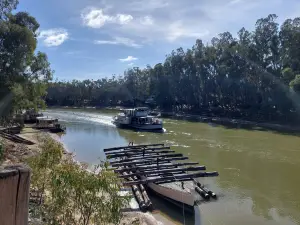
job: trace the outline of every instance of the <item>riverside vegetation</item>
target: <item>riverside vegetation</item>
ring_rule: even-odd
[[[120,185],[119,181],[112,171],[107,170],[106,165],[102,164],[98,166],[99,173],[89,172],[74,162],[70,159],[65,159],[62,155],[63,147],[52,139],[44,138],[40,147],[41,151],[31,158],[25,161],[30,165],[32,172],[32,191],[37,192],[39,197],[38,204],[32,208],[31,213],[33,216],[41,219],[47,224],[78,224],[82,225],[93,224],[118,224],[122,215],[120,211],[123,206],[127,201],[127,197],[122,197],[118,196]],[[1,54],[0,61],[0,126],[9,126],[12,116],[24,109],[32,109],[45,108],[45,103],[44,98],[47,92],[48,85],[52,78],[54,72],[51,68],[46,54],[38,51],[36,51],[39,25],[38,21],[27,12],[20,12],[13,13],[19,3],[18,0],[0,0],[0,50]],[[28,149],[22,146],[21,149],[13,149],[4,141],[0,140],[0,164],[5,163],[7,154],[12,151],[18,155],[28,154]]]
[[[32,217],[40,218],[47,224],[73,224],[85,225],[92,224],[118,224],[122,216],[121,210],[128,201],[128,197],[120,197],[118,194],[121,184],[112,170],[108,170],[106,164],[101,164],[95,167],[93,171],[89,171],[83,168],[83,166],[73,161],[72,157],[63,157],[64,148],[61,144],[49,137],[45,136],[40,136],[40,144],[41,153],[26,160],[32,171],[31,189],[38,194],[35,200],[35,203],[31,209]]]
[[[56,81],[50,84],[46,99],[47,105],[64,106],[132,106],[145,101],[151,95],[155,101],[155,105],[166,111],[183,111],[193,114],[202,114],[268,122],[290,123],[294,124],[299,121],[300,63],[300,18],[288,19],[283,22],[280,27],[276,21],[277,15],[271,14],[264,18],[257,20],[253,32],[243,28],[235,36],[228,32],[224,32],[213,38],[209,44],[205,44],[202,40],[198,39],[193,47],[186,50],[179,48],[167,55],[164,62],[141,69],[137,67],[125,71],[124,76],[115,76],[94,80]]]
[[[1,54],[0,63],[0,117],[1,121],[9,117],[10,115],[23,109],[36,108],[34,109],[46,107],[43,98],[46,93],[48,83],[52,78],[53,72],[48,61],[47,54],[40,52],[36,52],[37,41],[39,24],[36,19],[26,12],[18,12],[14,14],[12,12],[18,6],[18,0],[0,0],[0,50]]]

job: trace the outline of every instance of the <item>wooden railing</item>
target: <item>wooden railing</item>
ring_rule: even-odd
[[[12,166],[8,166],[0,169],[0,225],[28,225],[28,215],[29,199],[30,177],[30,169],[23,165],[16,165]]]

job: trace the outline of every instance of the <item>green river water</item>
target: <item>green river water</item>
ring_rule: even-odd
[[[206,202],[200,205],[202,224],[215,225],[272,224],[284,224],[289,225],[300,224],[300,166],[300,137],[296,136],[263,131],[239,129],[231,129],[211,124],[178,120],[164,119],[165,133],[136,132],[128,130],[118,129],[111,123],[113,113],[109,111],[87,110],[89,111],[77,110],[49,109],[44,114],[59,118],[67,128],[66,134],[61,136],[62,141],[70,151],[75,151],[77,160],[93,164],[97,163],[99,158],[104,158],[103,148],[126,145],[132,140],[135,144],[144,143],[165,143],[171,145],[176,152],[184,153],[192,161],[197,161],[201,165],[206,165],[208,171],[218,171],[220,175],[216,178],[206,178],[202,181],[209,188],[216,192],[219,197],[217,201]],[[157,200],[155,204],[161,212],[180,224],[184,223],[182,210],[173,207],[163,201]],[[185,215],[186,224],[193,224],[192,215]]]

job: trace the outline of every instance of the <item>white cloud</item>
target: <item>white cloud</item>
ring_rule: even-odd
[[[174,22],[168,27],[168,31],[166,35],[167,40],[168,40],[172,42],[178,39],[179,38],[185,38],[183,37],[189,38],[193,38],[195,39],[204,37],[210,34],[208,30],[204,30],[200,32],[186,29],[182,23],[180,22]]]
[[[279,14],[278,21],[282,21],[291,15],[296,13],[295,6],[299,5],[299,0],[286,0],[290,4],[285,4],[283,0],[251,0],[189,0],[189,4],[181,0],[153,0],[149,1],[143,0],[128,0],[124,1],[116,0],[104,0],[100,1],[92,0],[95,8],[91,8],[81,15],[86,26],[97,28],[102,28],[105,33],[114,36],[130,36],[133,40],[137,40],[141,43],[146,40],[149,42],[169,42],[180,45],[190,43],[198,38],[208,41],[213,37],[223,32],[230,31],[234,36],[243,26],[247,29],[252,30],[257,19],[264,17],[271,13]],[[286,5],[294,5],[295,7],[289,8]],[[105,26],[105,24],[110,24],[110,26]],[[110,40],[115,43],[115,40]]]
[[[231,4],[237,4],[243,2],[243,0],[232,0],[228,3]]]
[[[170,3],[172,4],[173,3],[169,1],[167,0],[157,0],[145,1],[147,0],[137,1],[134,0],[132,1],[125,2],[128,4],[128,8],[129,8],[134,11],[138,11],[142,12],[147,11],[153,11],[166,8],[168,7]]]
[[[94,28],[98,28],[102,27],[105,23],[111,19],[109,16],[104,15],[102,9],[93,9],[86,13],[82,13],[81,16],[82,19],[84,24],[87,26]]]
[[[114,18],[118,23],[123,24],[127,24],[134,19],[133,18],[131,15],[121,14],[116,14],[118,15]]]
[[[107,23],[117,24],[124,25],[130,23],[133,19],[133,17],[131,15],[127,14],[118,14],[114,16],[106,14],[104,14],[103,9],[89,8],[91,9],[84,10],[86,11],[81,14],[81,18],[83,22],[83,24],[89,27],[94,28],[100,28],[106,24]]]
[[[82,53],[82,51],[75,50],[72,50],[64,52],[64,54],[69,55],[77,55]]]
[[[129,62],[134,61],[139,59],[137,58],[132,56],[128,56],[127,58],[118,59],[122,62]]]
[[[94,42],[95,44],[104,45],[108,44],[109,45],[116,45],[120,44],[116,41],[110,40],[95,40]]]
[[[150,16],[144,16],[146,17],[143,17],[140,19],[140,23],[143,25],[153,25],[154,21],[154,19]]]
[[[68,34],[67,30],[60,28],[54,28],[56,29],[42,30],[40,33],[38,37],[42,39],[45,45],[49,47],[58,46],[62,44],[64,42],[69,38],[69,34]]]
[[[135,64],[133,63],[129,63],[128,66],[131,67]]]
[[[109,45],[124,45],[130,47],[139,48],[143,45],[138,44],[133,40],[128,38],[120,37],[116,37],[112,40],[97,40],[93,43],[97,44],[106,45],[104,44]]]

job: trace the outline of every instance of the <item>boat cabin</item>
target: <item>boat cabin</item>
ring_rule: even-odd
[[[161,120],[158,119],[152,116],[147,116],[145,117],[133,117],[132,119],[132,123],[135,124],[143,125],[146,124],[144,125],[160,124],[162,123]]]
[[[56,119],[49,117],[44,116],[42,117],[37,117],[36,120],[36,127],[41,129],[46,128],[55,128],[58,121],[58,119]]]
[[[135,117],[146,117],[148,115],[149,111],[150,110],[146,107],[138,107],[140,108],[131,109],[127,109],[123,110],[123,111],[126,116]]]
[[[31,110],[25,110],[27,111],[23,112],[23,117],[25,122],[30,122],[34,123],[35,122],[37,117],[42,117],[43,115],[44,114],[40,113],[33,109],[29,109]]]

